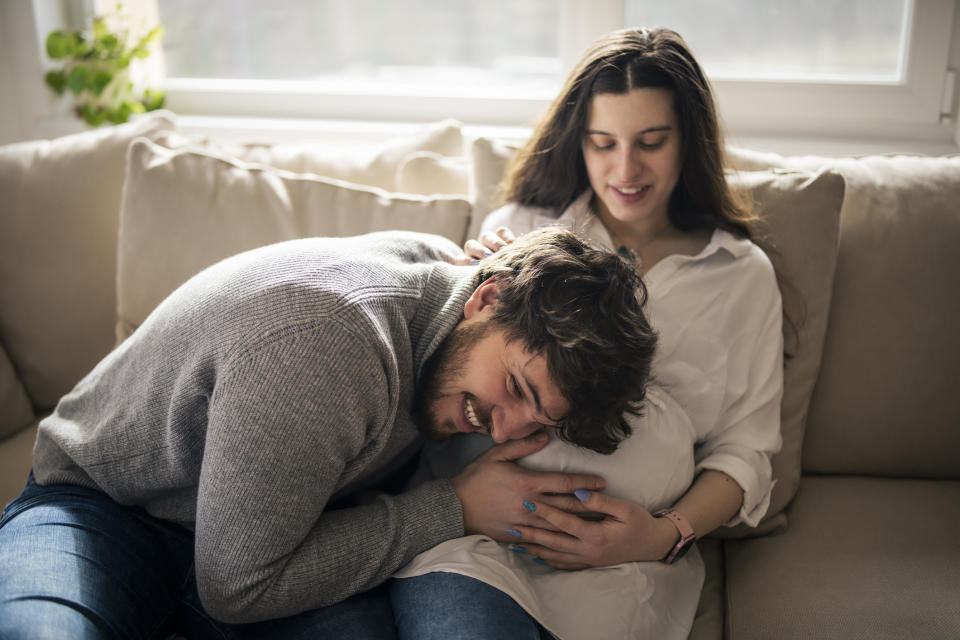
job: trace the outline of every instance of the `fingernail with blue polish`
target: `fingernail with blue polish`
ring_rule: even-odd
[[[493,252],[488,249],[485,249],[484,252],[484,257],[488,257],[493,255]]]
[[[471,259],[470,258],[469,263],[471,266],[475,266],[479,264],[479,260],[475,259]]]
[[[522,536],[521,532],[515,529],[509,529],[505,532],[509,535],[517,538],[522,537]]]
[[[533,561],[538,563],[541,564],[546,564],[546,561],[543,559],[539,557],[535,557],[534,556]]]
[[[527,510],[531,512],[535,512],[536,510],[536,505],[533,503],[529,501],[522,501],[522,506]]]
[[[524,554],[528,553],[526,549],[524,547],[515,545],[510,545],[512,546],[507,547],[512,551],[517,553]]]
[[[590,491],[583,489],[578,489],[574,491],[574,495],[582,502],[586,502],[590,497]]]

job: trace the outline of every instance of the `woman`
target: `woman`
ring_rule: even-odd
[[[757,524],[767,509],[771,485],[770,456],[780,448],[779,407],[782,390],[781,299],[771,262],[751,240],[753,219],[730,192],[723,170],[722,142],[709,83],[681,37],[668,29],[629,29],[608,34],[587,50],[507,175],[505,194],[509,203],[486,218],[480,242],[468,242],[464,250],[474,259],[509,242],[513,235],[547,224],[564,224],[635,260],[648,288],[648,317],[660,336],[652,373],[656,381],[646,418],[634,424],[634,434],[622,447],[665,430],[676,435],[674,441],[633,446],[645,452],[657,448],[681,470],[686,462],[675,451],[684,441],[683,423],[689,425],[688,451],[693,469],[682,491],[666,491],[666,504],[643,491],[648,485],[664,488],[670,467],[635,466],[632,484],[621,498],[594,493],[584,504],[607,517],[601,522],[579,524],[546,505],[536,505],[545,529],[518,528],[511,533],[529,554],[555,568],[598,567],[579,574],[617,570],[633,562],[649,588],[634,590],[630,615],[617,616],[604,606],[611,592],[597,593],[601,580],[564,597],[545,613],[539,608],[536,584],[509,579],[463,559],[483,555],[475,549],[460,557],[434,549],[419,557],[402,576],[419,575],[394,582],[395,608],[402,633],[412,617],[404,612],[422,585],[454,580],[470,587],[474,603],[490,589],[509,600],[488,606],[486,612],[501,621],[514,606],[559,637],[685,637],[691,626],[703,571],[676,568],[699,560],[694,553],[671,565],[652,562],[672,558],[687,547],[690,529],[698,538],[723,525]],[[587,602],[606,611],[587,622],[562,613],[572,607],[584,611]],[[429,613],[449,607],[452,622],[464,622],[453,601],[445,604],[432,597]],[[604,458],[596,458],[593,471],[606,476]],[[669,517],[655,517],[652,508],[669,506]],[[471,629],[483,625],[483,614],[469,617]],[[689,593],[685,606],[669,606]],[[510,569],[529,573],[529,563]],[[466,575],[479,579],[483,586],[478,589]]]

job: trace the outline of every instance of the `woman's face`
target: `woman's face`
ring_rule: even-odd
[[[588,109],[586,131],[582,144],[583,155],[590,184],[596,194],[601,218],[626,223],[641,222],[661,224],[667,221],[668,202],[680,175],[681,132],[673,104],[672,90],[657,88],[632,89],[627,94],[598,94],[592,98]]]

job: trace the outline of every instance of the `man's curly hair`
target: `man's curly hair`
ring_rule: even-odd
[[[551,226],[527,234],[479,263],[479,283],[495,277],[500,287],[493,319],[505,331],[508,340],[521,340],[528,352],[545,355],[549,374],[571,407],[558,428],[559,435],[568,442],[608,455],[632,432],[623,413],[641,414],[657,338],[643,312],[647,291],[633,264],[611,252],[592,245],[586,239],[562,227]]]

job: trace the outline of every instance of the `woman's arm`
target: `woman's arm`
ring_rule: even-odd
[[[535,512],[543,522],[543,527],[515,526],[514,530],[522,534],[514,541],[533,555],[541,558],[553,567],[564,569],[578,569],[596,566],[604,566],[633,561],[654,561],[664,559],[679,539],[678,530],[668,518],[655,518],[638,504],[599,493],[583,493],[578,496],[591,511],[606,514],[602,521],[589,521],[541,502],[534,503]],[[702,472],[673,508],[688,520],[699,538],[709,533],[734,517],[741,506],[743,491],[734,480],[722,472],[707,470]]]
[[[735,517],[742,506],[744,491],[735,480],[723,472],[711,470],[705,470],[699,474],[690,488],[672,508],[685,517],[692,527],[697,537],[700,538],[710,533]],[[679,535],[674,526],[671,547],[678,541]]]

